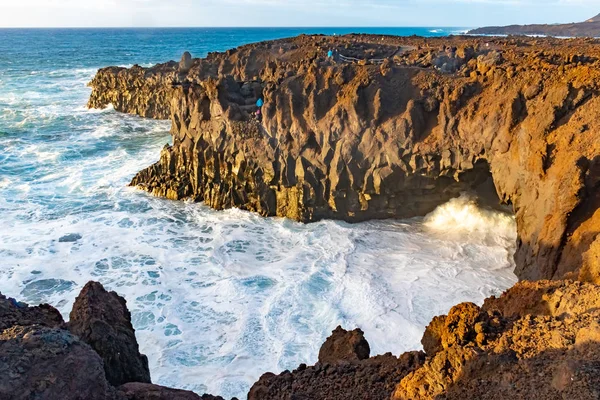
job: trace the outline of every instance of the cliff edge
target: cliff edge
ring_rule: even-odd
[[[137,174],[131,184],[161,197],[198,200],[216,209],[236,207],[269,216],[282,216],[305,222],[327,218],[357,221],[378,218],[402,218],[424,215],[465,190],[514,208],[518,233],[515,273],[523,280],[568,278],[600,281],[600,211],[600,150],[599,41],[589,39],[470,38],[409,38],[356,35],[336,37],[304,36],[254,44],[193,60],[188,54],[179,64],[172,62],[150,68],[108,68],[99,71],[93,81],[89,107],[104,107],[112,103],[118,111],[172,120],[173,144],[164,148],[158,162]],[[258,98],[264,101],[260,114],[256,115]]]

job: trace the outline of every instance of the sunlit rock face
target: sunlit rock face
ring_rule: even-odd
[[[237,207],[269,216],[282,216],[306,222],[327,218],[357,221],[369,219],[423,215],[464,191],[480,189],[486,183],[502,203],[512,204],[517,222],[516,274],[523,279],[574,277],[589,280],[598,280],[598,260],[595,241],[600,228],[598,185],[600,179],[599,142],[597,138],[599,115],[597,48],[591,40],[455,38],[433,39],[362,36],[334,37],[308,36],[250,45],[195,60],[187,73],[174,62],[149,69],[102,69],[92,83],[90,106],[99,107],[116,101],[118,110],[162,119],[169,108],[174,142],[163,150],[159,162],[137,174],[131,184],[163,197],[201,201],[217,209]],[[339,57],[327,58],[328,47],[359,61],[344,61]],[[265,99],[260,115],[256,117],[256,100]]]

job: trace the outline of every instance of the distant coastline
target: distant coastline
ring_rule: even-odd
[[[467,32],[468,34],[481,35],[516,35],[539,36],[568,37],[600,37],[600,14],[592,18],[582,22],[565,24],[541,24],[521,25],[499,26],[491,26],[474,29]]]

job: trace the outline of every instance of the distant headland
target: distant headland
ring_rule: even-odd
[[[537,35],[571,37],[600,37],[600,13],[594,17],[585,21],[577,23],[561,24],[538,24],[522,25],[498,26],[483,27],[472,30],[467,33],[472,34],[505,35]]]

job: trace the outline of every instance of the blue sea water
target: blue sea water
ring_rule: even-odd
[[[142,351],[148,355],[154,383],[243,398],[250,385],[264,372],[295,368],[299,363],[315,363],[320,344],[337,325],[363,328],[374,354],[418,349],[423,329],[433,316],[446,312],[454,304],[467,300],[476,302],[513,284],[514,218],[478,208],[466,197],[455,199],[424,218],[401,221],[376,221],[352,225],[331,220],[305,225],[282,219],[266,219],[238,210],[217,212],[198,204],[162,200],[125,186],[136,172],[157,160],[162,146],[169,141],[169,122],[143,119],[106,110],[86,110],[90,89],[86,86],[98,68],[109,65],[148,65],[178,58],[186,50],[197,56],[251,42],[308,33],[341,34],[351,32],[434,36],[460,32],[453,28],[312,28],[224,29],[0,29],[0,292],[33,304],[48,302],[58,307],[66,319],[76,294],[90,278],[127,297]]]

